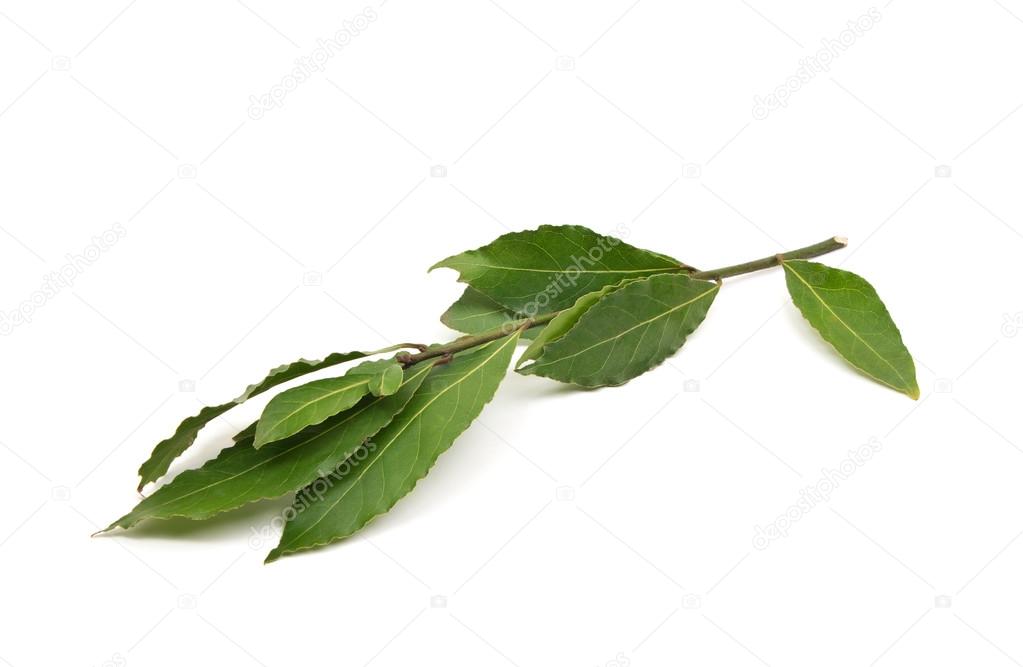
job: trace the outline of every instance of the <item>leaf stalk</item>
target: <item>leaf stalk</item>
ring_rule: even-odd
[[[812,245],[759,259],[748,262],[706,271],[695,271],[689,275],[693,278],[707,280],[717,280],[766,269],[778,266],[785,260],[799,260],[813,258],[845,248],[849,241],[843,237],[833,237]]]

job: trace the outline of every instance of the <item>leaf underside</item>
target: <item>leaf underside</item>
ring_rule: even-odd
[[[872,379],[916,399],[920,396],[916,378],[915,364],[890,314],[872,286],[856,274],[817,263],[801,260],[783,261],[787,286],[794,303],[811,326],[850,364]]]
[[[631,282],[601,298],[580,316],[577,323],[564,335],[545,346],[539,357],[531,364],[520,369],[520,373],[538,375],[587,387],[620,385],[651,369],[676,352],[704,319],[719,289],[719,284],[690,278],[680,274],[665,274]]]
[[[139,503],[133,510],[110,525],[106,530],[116,527],[129,528],[142,520],[178,517],[202,519],[260,500],[277,497],[297,490],[333,469],[352,454],[363,442],[389,423],[411,399],[432,368],[431,364],[425,363],[407,370],[400,391],[386,397],[367,396],[354,407],[292,437],[255,450],[251,437],[243,437],[200,468],[186,471]]]
[[[173,435],[157,444],[150,456],[142,465],[138,472],[140,478],[139,491],[147,484],[155,481],[166,474],[172,462],[193,444],[200,430],[216,418],[249,399],[272,388],[304,375],[355,359],[363,358],[371,353],[359,352],[334,353],[321,360],[312,361],[304,359],[275,368],[260,382],[249,386],[241,395],[232,401],[220,405],[203,408],[197,415],[184,419]]]
[[[584,227],[574,225],[556,226],[544,225],[535,230],[505,234],[486,246],[449,257],[430,268],[452,268],[460,273],[460,279],[508,310],[532,316],[566,308],[582,295],[630,278],[639,278],[661,273],[689,271],[689,267],[667,256],[631,246],[618,239],[601,235]]]
[[[280,543],[267,557],[268,562],[290,553],[323,545],[350,536],[375,517],[386,512],[424,477],[437,459],[470,424],[492,398],[507,371],[518,337],[517,333],[456,357],[451,363],[437,367],[402,412],[355,455],[346,470],[323,478],[296,496],[292,517],[286,524]]]

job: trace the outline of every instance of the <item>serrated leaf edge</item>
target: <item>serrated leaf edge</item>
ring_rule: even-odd
[[[296,361],[280,365],[271,369],[261,381],[248,385],[243,393],[231,401],[213,406],[205,406],[196,414],[182,420],[172,435],[158,442],[138,470],[140,481],[137,488],[139,492],[148,484],[155,482],[167,474],[172,463],[194,444],[200,431],[216,418],[243,403],[254,396],[308,374],[361,358],[388,351],[398,347],[369,352],[356,351],[341,353],[333,353],[320,360],[310,360],[302,358]],[[312,368],[281,383],[273,384],[273,379],[291,368],[303,364]],[[182,441],[180,451],[167,448],[181,436],[192,428],[191,423],[199,421],[192,436]],[[205,418],[212,411],[212,416]],[[263,386],[271,382],[267,388]]]
[[[428,270],[429,273],[438,268],[449,268],[461,272],[458,268],[448,263],[452,260],[463,255],[469,255],[480,251],[495,243],[496,241],[509,235],[544,231],[560,233],[560,229],[568,228],[579,229],[606,238],[612,238],[621,243],[625,241],[595,231],[580,225],[541,225],[533,230],[524,230],[517,232],[511,232],[477,248],[454,254],[432,265]],[[677,271],[690,271],[690,267],[666,255],[627,244],[631,247],[656,256],[666,261],[678,263],[677,269],[664,267],[655,269],[609,270],[586,270],[578,269],[572,273],[585,274],[648,274],[669,273]],[[557,273],[565,270],[561,267],[546,269],[536,269],[519,267],[494,265],[474,264],[483,269],[498,269],[512,271],[539,273]],[[467,282],[459,278],[459,282]]]
[[[186,519],[197,521],[205,520],[213,516],[235,510],[249,504],[281,497],[289,492],[283,494],[265,495],[225,508],[199,515],[176,514],[160,517],[143,517],[125,526],[121,526],[120,522],[132,513],[130,512],[118,519],[96,534],[102,534],[119,527],[126,530],[131,528],[143,521],[151,520]],[[169,503],[178,501],[195,493],[205,492],[217,485],[247,473],[293,451],[294,447],[298,447],[314,438],[321,437],[342,426],[375,404],[374,402],[354,412],[346,419],[333,426],[329,429],[315,434],[276,455],[232,476],[219,480],[212,484],[177,497],[151,509],[158,509]],[[413,381],[431,370],[435,364],[424,364],[422,369],[403,382],[403,385]],[[380,428],[377,432],[388,426],[402,411],[398,411],[385,423]],[[307,485],[303,484],[298,488],[291,491],[296,491]],[[382,400],[388,397],[377,397],[377,401]]]

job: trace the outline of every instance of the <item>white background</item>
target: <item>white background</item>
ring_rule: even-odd
[[[386,2],[366,29],[258,121],[247,108],[365,6],[359,2],[272,3],[262,0],[169,3],[116,1],[0,3],[0,310],[14,311],[105,231],[122,224],[124,237],[73,272],[74,284],[49,296],[0,341],[0,662],[9,665],[352,664],[579,665],[792,665],[1019,664],[1022,659],[1023,484],[1021,236],[1023,1],[895,1],[876,6],[881,18],[762,121],[752,118],[753,98],[773,91],[871,5],[845,1]],[[271,541],[260,531],[279,503],[261,504],[204,524],[173,522],[92,540],[88,535],[134,505],[135,471],[153,445],[202,404],[223,402],[278,363],[345,350],[450,337],[436,318],[461,291],[450,272],[424,273],[441,257],[543,223],[576,223],[607,231],[625,224],[629,240],[707,269],[846,234],[851,248],[827,259],[868,277],[886,301],[916,358],[923,396],[918,403],[864,379],[837,360],[790,306],[779,271],[728,281],[704,326],[668,364],[620,389],[582,392],[511,374],[493,403],[411,495],[356,539],[264,567]],[[754,535],[871,438],[881,450],[764,550],[753,547]],[[173,471],[201,463],[254,415],[259,403],[215,423]]]

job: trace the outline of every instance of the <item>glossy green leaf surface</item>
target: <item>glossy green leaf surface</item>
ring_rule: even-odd
[[[719,289],[719,284],[690,278],[684,275],[667,274],[634,281],[601,297],[584,312],[566,334],[546,345],[535,362],[518,370],[523,374],[533,374],[586,387],[612,386],[622,384],[654,367],[676,352],[704,319]]]
[[[454,330],[467,334],[478,334],[499,328],[521,320],[514,312],[502,306],[473,288],[468,286],[457,301],[450,306],[440,318],[445,325]],[[522,338],[534,338],[543,327],[535,327],[522,333]]]
[[[429,373],[433,365],[425,363],[407,370],[400,390],[388,397],[366,397],[352,409],[288,439],[255,450],[249,438],[241,437],[236,444],[222,451],[219,456],[197,469],[185,471],[142,501],[129,513],[113,523],[106,530],[116,527],[129,528],[142,520],[178,517],[201,519],[263,499],[277,497],[297,490],[335,469],[369,438],[392,420],[408,403]]]
[[[316,425],[356,404],[364,396],[369,393],[369,386],[372,376],[347,374],[340,377],[317,380],[283,392],[269,402],[261,415],[256,428],[254,445],[257,449],[295,434],[310,426]]]
[[[586,312],[602,298],[608,294],[622,287],[630,281],[624,281],[615,285],[609,286],[597,291],[586,294],[578,298],[572,306],[561,311],[541,332],[526,349],[515,364],[517,368],[529,361],[537,359],[541,354],[546,345],[562,337],[572,329],[582,316]]]
[[[676,260],[661,254],[637,248],[612,237],[601,235],[584,227],[572,225],[558,226],[544,225],[535,230],[505,234],[486,246],[444,259],[431,268],[446,267],[458,271],[461,280],[500,305],[516,313],[533,316],[569,307],[582,295],[630,278],[639,278],[666,272],[684,272],[687,268]]]
[[[139,489],[163,476],[169,468],[172,462],[193,444],[200,430],[216,418],[252,397],[279,385],[307,374],[349,361],[367,356],[372,353],[363,352],[333,353],[322,360],[312,361],[304,359],[275,368],[260,382],[249,386],[241,395],[232,401],[220,405],[203,408],[199,413],[184,420],[172,436],[160,442],[139,469],[140,480]]]
[[[369,392],[375,396],[384,396],[392,394],[401,386],[403,379],[403,371],[402,366],[396,359],[384,359],[364,362],[354,367],[346,375],[363,375],[369,377],[368,388]]]
[[[807,321],[846,361],[866,375],[880,383],[916,399],[919,395],[914,361],[902,340],[901,334],[874,288],[864,279],[853,273],[810,261],[796,260],[783,262],[787,287],[794,303]]]
[[[437,459],[470,424],[492,398],[507,371],[516,343],[517,333],[456,357],[450,363],[438,366],[398,417],[375,436],[351,460],[351,464],[345,473],[326,477],[315,495],[302,492],[297,495],[293,516],[286,525],[280,543],[268,556],[268,562],[288,553],[323,545],[344,538],[354,533],[375,517],[386,512],[424,477]]]

